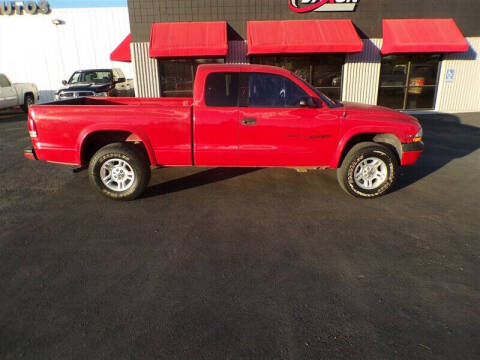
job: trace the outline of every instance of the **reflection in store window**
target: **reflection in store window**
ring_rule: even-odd
[[[251,62],[257,64],[269,65],[282,67],[292,72],[329,96],[336,99],[341,99],[343,75],[343,65],[345,61],[345,54],[321,54],[319,55],[306,55],[286,56],[282,55],[264,56],[258,56],[252,57]]]
[[[211,64],[224,63],[224,59],[174,59],[170,60],[159,60],[159,67],[161,96],[164,97],[193,97],[193,85],[196,72],[199,65],[204,64]]]
[[[430,54],[426,55],[414,54],[407,55],[386,55],[382,59],[379,94],[378,99],[378,104],[384,106],[395,109],[405,110],[410,109],[433,109],[435,106],[435,96],[438,84],[438,71],[441,58],[440,54]]]

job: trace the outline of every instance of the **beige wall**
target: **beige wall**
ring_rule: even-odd
[[[473,38],[467,38],[470,44],[470,52],[464,53],[446,54],[442,63],[440,74],[436,108],[437,111],[450,113],[459,112],[469,112],[480,111],[480,38],[477,37]],[[455,73],[453,81],[448,83],[446,80],[447,69],[454,69]]]
[[[136,96],[139,97],[160,97],[160,89],[158,71],[158,61],[149,57],[149,42],[144,42],[142,43],[131,43],[132,62],[134,73],[134,80]]]
[[[382,39],[367,39],[362,41],[364,42],[364,49],[362,53],[350,54],[346,56],[346,62],[343,71],[343,92],[342,97],[343,101],[357,102],[367,104],[376,105],[377,101],[381,62],[380,50],[382,43]]]

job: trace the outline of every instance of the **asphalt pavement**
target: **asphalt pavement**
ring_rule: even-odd
[[[300,173],[286,169],[201,169],[179,168],[155,170],[146,196],[134,202],[115,202],[102,197],[89,185],[87,172],[73,173],[69,167],[25,160],[22,149],[29,145],[25,116],[19,112],[1,112],[0,117],[0,359],[355,359],[480,359],[480,193],[480,114],[447,115],[441,114],[419,116],[425,130],[426,152],[415,166],[402,169],[398,188],[392,193],[376,200],[362,200],[349,197],[338,186],[334,171]]]

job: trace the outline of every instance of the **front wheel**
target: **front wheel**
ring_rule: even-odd
[[[337,176],[340,186],[348,193],[354,196],[362,198],[374,198],[385,194],[391,190],[395,183],[397,174],[398,162],[396,157],[391,150],[384,146],[373,142],[366,142],[355,145],[348,153],[343,161],[341,166],[337,171]]]
[[[138,198],[145,190],[150,179],[150,167],[146,155],[141,152],[135,145],[127,143],[114,143],[101,148],[92,158],[89,165],[89,177],[92,184],[104,195],[115,200],[132,200]]]

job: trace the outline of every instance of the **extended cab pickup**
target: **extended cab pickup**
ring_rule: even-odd
[[[35,103],[39,99],[39,94],[38,89],[36,85],[31,83],[20,83],[12,84],[5,74],[0,74],[0,109],[4,109],[19,106],[21,106],[24,111],[27,112],[29,107]]]
[[[336,168],[340,185],[348,194],[365,198],[377,197],[389,191],[395,183],[398,167],[414,164],[423,150],[422,129],[417,120],[409,115],[381,107],[337,102],[331,99],[288,71],[280,68],[256,65],[202,65],[198,69],[195,81],[193,98],[100,98],[90,97],[32,106],[29,112],[28,127],[34,148],[24,152],[27,158],[88,168],[91,183],[105,195],[114,199],[129,200],[140,196],[149,183],[151,167],[178,166],[221,167],[279,167],[315,169]]]

